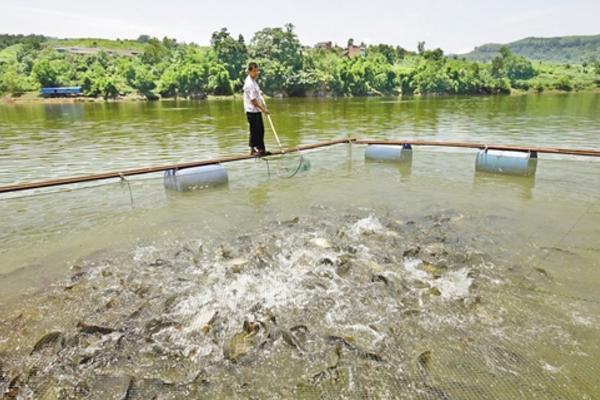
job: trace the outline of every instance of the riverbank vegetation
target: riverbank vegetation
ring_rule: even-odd
[[[581,64],[559,64],[537,61],[533,62],[502,47],[490,63],[472,61],[456,56],[445,56],[441,49],[427,50],[424,42],[419,43],[417,53],[385,44],[354,47],[362,50],[356,54],[348,54],[347,49],[332,45],[309,48],[301,44],[290,23],[284,27],[266,28],[258,32],[247,42],[242,35],[234,36],[224,29],[213,33],[210,47],[181,43],[166,37],[161,40],[144,35],[135,40],[75,39],[53,39],[35,35],[0,35],[0,94],[18,96],[30,92],[38,92],[41,87],[81,86],[84,96],[110,99],[125,96],[141,96],[148,99],[169,98],[203,98],[209,95],[230,95],[240,92],[247,62],[251,60],[258,62],[262,69],[261,84],[264,91],[271,96],[330,96],[508,94],[515,90],[540,92],[548,90],[568,91],[593,89],[600,84],[600,61],[592,58]]]

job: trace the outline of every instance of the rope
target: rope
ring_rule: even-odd
[[[127,184],[129,190],[130,200],[131,206],[133,210],[134,207],[133,197],[131,187],[129,180],[127,180],[123,174],[120,174],[121,184],[124,182]]]

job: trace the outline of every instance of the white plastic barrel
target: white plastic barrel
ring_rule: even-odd
[[[535,174],[537,166],[537,152],[521,152],[513,151],[491,150],[481,150],[477,155],[475,167],[477,171],[523,176],[531,176]]]
[[[412,162],[412,148],[410,144],[405,144],[403,145],[368,145],[365,150],[365,159],[373,161],[390,162]]]
[[[164,174],[164,184],[165,188],[181,192],[228,183],[228,175],[226,169],[220,164],[212,164],[210,165],[181,169],[174,169],[166,170]]]

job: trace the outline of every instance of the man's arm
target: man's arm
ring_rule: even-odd
[[[265,107],[263,103],[257,99],[252,99],[251,101],[253,105],[259,109],[264,113],[266,114],[270,114],[269,110]]]

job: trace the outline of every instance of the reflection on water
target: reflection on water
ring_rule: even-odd
[[[513,188],[515,192],[519,194],[525,199],[532,199],[533,195],[533,190],[535,186],[535,175],[531,176],[517,176],[517,177],[491,173],[476,171],[474,175],[474,184],[481,187],[488,186],[495,187],[493,186],[501,185],[505,187]]]

